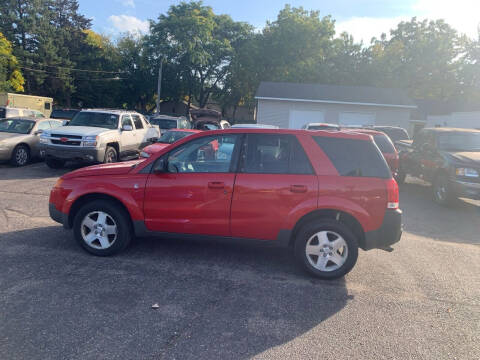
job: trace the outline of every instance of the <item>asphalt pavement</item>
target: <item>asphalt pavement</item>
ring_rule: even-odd
[[[444,208],[432,203],[430,189],[424,183],[411,181],[401,187],[400,200],[404,212],[405,232],[392,253],[376,250],[360,252],[357,266],[343,279],[328,282],[314,279],[296,267],[288,250],[261,246],[161,239],[138,239],[123,253],[115,257],[101,258],[88,255],[74,243],[72,234],[48,218],[48,194],[55,181],[65,170],[50,170],[41,162],[22,168],[0,166],[0,359],[394,359],[480,359],[480,202],[460,200],[452,208]]]

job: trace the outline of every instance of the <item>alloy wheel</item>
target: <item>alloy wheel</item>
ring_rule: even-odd
[[[81,224],[81,235],[86,244],[92,248],[104,250],[112,246],[116,239],[117,238],[118,230],[117,226],[113,218],[108,214],[102,211],[94,211],[85,216]]]
[[[341,235],[335,232],[326,230],[327,231],[321,231],[311,236],[307,242],[305,248],[306,256],[311,266],[321,271],[330,272],[338,269],[346,262],[348,255],[348,248],[347,243]]]

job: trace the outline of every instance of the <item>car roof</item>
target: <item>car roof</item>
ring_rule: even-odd
[[[360,133],[345,131],[312,130],[294,129],[272,129],[250,128],[230,128],[228,129],[222,129],[205,131],[191,136],[194,137],[200,137],[204,134],[210,135],[223,134],[267,134],[304,135],[320,137],[324,137],[341,138],[365,140],[371,141],[373,139],[369,135]]]
[[[243,129],[241,128],[246,128],[271,129],[278,129],[279,127],[274,125],[264,124],[251,124],[245,123],[243,124],[236,124],[232,125],[232,128]]]
[[[380,135],[387,136],[385,133],[380,131],[369,129],[359,128],[361,129],[343,129],[346,131],[356,132],[359,133],[363,133],[371,135]]]
[[[425,131],[438,132],[446,132],[444,133],[450,132],[454,133],[455,132],[467,132],[480,133],[480,130],[474,129],[463,128],[443,127],[437,127],[433,128],[427,128],[421,129]]]
[[[104,109],[100,108],[98,109],[84,109],[79,111],[82,112],[91,112],[115,114],[128,114],[130,113],[139,114],[135,111],[126,110],[116,109]]]
[[[43,120],[51,120],[48,118],[37,118],[29,116],[21,117],[23,116],[14,116],[16,117],[4,118],[0,120],[6,120],[4,119],[11,120],[26,120],[35,122]]]
[[[173,128],[175,129],[170,129],[166,132],[174,131],[175,132],[187,132],[198,133],[202,132],[201,130],[193,129],[183,129]]]
[[[337,124],[329,123],[308,123],[307,126],[326,126],[341,127]]]

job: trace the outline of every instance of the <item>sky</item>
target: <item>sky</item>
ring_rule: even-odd
[[[458,31],[476,39],[478,35],[478,28],[480,24],[480,0],[302,0],[203,0],[204,4],[212,7],[216,14],[229,14],[234,20],[248,22],[258,29],[262,29],[267,21],[274,21],[279,11],[288,3],[296,7],[302,6],[309,10],[319,10],[321,16],[330,15],[336,20],[336,29],[338,34],[344,30],[353,35],[356,42],[361,40],[367,45],[372,37],[378,37],[383,33],[387,33],[401,21],[408,20],[415,16],[421,19],[444,19]],[[148,19],[156,20],[161,13],[166,13],[169,7],[180,2],[179,0],[79,0],[81,12],[92,19],[93,29],[98,32],[115,37],[121,33],[131,31],[148,32]]]

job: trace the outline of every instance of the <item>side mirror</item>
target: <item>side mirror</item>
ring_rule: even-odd
[[[43,132],[44,131],[40,129],[36,131],[35,131],[34,135],[36,135],[37,136],[42,134]]]
[[[133,127],[130,125],[123,125],[122,127],[122,131],[133,131]]]
[[[155,174],[159,174],[166,173],[167,171],[167,163],[166,159],[162,157],[156,161],[153,169],[153,173]]]

